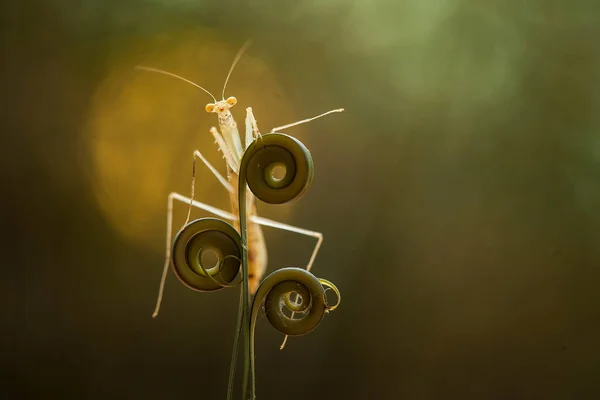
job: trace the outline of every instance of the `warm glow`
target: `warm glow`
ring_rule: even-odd
[[[201,111],[209,96],[193,86],[167,76],[145,71],[134,70],[134,66],[140,64],[163,69],[180,75],[205,87],[213,93],[220,93],[228,68],[238,50],[235,44],[207,40],[207,33],[202,31],[187,31],[172,35],[167,41],[160,37],[148,38],[147,42],[139,43],[138,48],[116,49],[112,58],[107,60],[108,72],[92,103],[84,139],[89,144],[93,168],[92,180],[97,199],[108,220],[120,233],[136,241],[157,243],[156,238],[163,234],[165,228],[167,196],[170,191],[177,191],[189,195],[193,152],[197,148],[225,176],[225,165],[208,129],[217,125],[217,117]],[[243,106],[232,110],[240,128],[244,129],[244,107],[251,106],[258,117],[261,131],[266,132],[273,126],[298,119],[291,114],[285,102],[278,97],[282,90],[266,64],[248,52],[242,59],[231,77],[227,90],[231,94],[235,94]],[[200,161],[197,170],[196,199],[229,210],[228,194]],[[176,203],[174,225],[182,223],[185,216],[185,206]],[[270,211],[271,218],[286,219],[287,208]],[[229,105],[237,101],[229,97]]]

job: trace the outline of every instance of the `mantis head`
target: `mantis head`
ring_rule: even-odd
[[[208,103],[205,107],[206,112],[211,113],[215,113],[219,114],[224,112],[228,110],[232,107],[237,103],[237,99],[234,97],[230,97],[225,100],[222,100],[215,103]]]

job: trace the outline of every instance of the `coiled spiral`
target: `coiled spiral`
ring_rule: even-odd
[[[240,171],[245,171],[246,182],[253,194],[262,201],[271,204],[282,204],[302,197],[312,182],[314,174],[314,168],[311,155],[307,148],[298,140],[290,136],[279,133],[272,133],[263,135],[254,141],[245,151],[242,161]]]
[[[184,226],[175,237],[173,244],[172,261],[176,275],[180,281],[190,288],[199,291],[215,291],[230,286],[239,272],[241,264],[241,242],[239,233],[227,222],[213,218],[202,218],[193,221]],[[212,265],[207,265],[207,252],[216,260]]]
[[[264,299],[264,307],[267,318],[273,327],[286,335],[297,336],[307,334],[317,327],[329,309],[337,307],[328,305],[326,301],[325,288],[322,282],[311,273],[304,269],[293,267],[286,267],[275,271],[265,278],[259,287],[253,300],[251,317],[254,325],[261,304]],[[299,318],[292,318],[286,313],[295,313]],[[294,294],[298,295],[294,302],[291,298]]]

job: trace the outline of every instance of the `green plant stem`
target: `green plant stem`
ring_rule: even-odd
[[[242,286],[243,305],[242,322],[244,346],[244,371],[243,392],[246,397],[252,400],[255,400],[254,382],[248,387],[249,379],[251,375],[253,376],[251,361],[254,355],[250,340],[250,310],[249,293],[248,270],[248,249],[247,226],[246,197],[246,165],[242,163],[239,175],[239,186],[238,190],[239,200],[239,208],[240,228],[242,247],[242,274],[243,279]]]
[[[240,334],[244,322],[243,303],[243,294],[244,293],[240,292],[240,297],[238,309],[238,316],[235,333],[234,342],[230,367],[229,379],[228,383],[227,400],[232,400],[234,383],[235,383],[235,375],[237,363],[237,357],[239,344]]]

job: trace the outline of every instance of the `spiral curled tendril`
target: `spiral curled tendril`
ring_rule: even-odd
[[[295,336],[307,334],[319,325],[327,311],[332,308],[326,303],[325,288],[320,279],[304,269],[292,267],[287,267],[275,271],[265,278],[259,287],[253,301],[251,319],[253,328],[263,300],[266,316],[273,327],[284,334]],[[292,318],[287,315],[286,310],[290,312],[294,312],[299,318]],[[295,302],[291,300],[291,294],[299,295]],[[327,286],[336,286],[327,281]]]
[[[215,291],[233,285],[234,278],[239,274],[241,255],[241,242],[240,235],[231,225],[224,221],[212,218],[202,218],[191,222],[182,228],[174,239],[172,255],[173,266],[177,277],[189,288],[199,291]],[[208,251],[212,252],[216,259],[215,265],[205,265],[203,255]]]
[[[264,202],[272,204],[281,204],[298,199],[306,192],[312,181],[314,173],[313,161],[309,151],[301,142],[290,136],[278,132],[264,135],[252,143],[244,154],[241,170],[245,172],[247,185],[255,196]],[[280,176],[276,175],[279,169]]]
[[[292,267],[286,267],[273,272],[262,281],[253,299],[250,320],[250,339],[251,353],[254,354],[254,331],[258,315],[263,301],[266,315],[272,326],[279,331],[287,335],[297,336],[309,333],[319,325],[327,312],[338,307],[340,302],[339,291],[334,284],[326,280],[318,278],[304,269]],[[333,290],[338,295],[338,301],[333,307],[327,304],[325,292],[327,288]],[[252,356],[250,369],[251,395],[255,394],[255,377],[254,358]],[[296,314],[297,318],[288,317],[286,310],[290,313]],[[292,294],[296,294],[296,301],[291,300]]]

